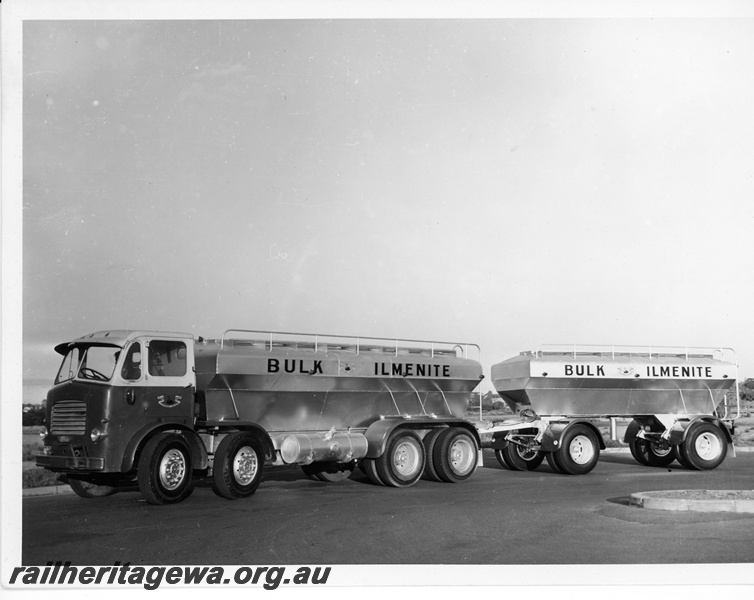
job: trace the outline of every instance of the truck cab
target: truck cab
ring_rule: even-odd
[[[46,401],[46,430],[44,434],[44,453],[37,457],[36,465],[66,474],[73,488],[85,486],[92,492],[96,485],[112,486],[122,480],[132,478],[137,452],[142,441],[156,430],[193,427],[195,382],[193,337],[189,334],[114,330],[99,332],[56,346],[55,350],[64,357]]]

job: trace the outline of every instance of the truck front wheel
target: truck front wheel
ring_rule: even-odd
[[[393,487],[409,487],[416,483],[423,473],[425,465],[425,456],[424,447],[418,434],[410,430],[404,429],[398,429],[391,434],[388,440],[385,451],[380,457],[376,459],[375,463],[380,480],[386,485]]]
[[[688,468],[696,470],[710,470],[715,468],[723,462],[727,454],[727,442],[720,428],[710,423],[703,422],[694,424],[690,427],[685,439],[678,447],[679,462]]]
[[[591,471],[597,464],[599,457],[599,444],[595,433],[588,426],[578,424],[568,428],[562,437],[560,448],[555,452],[553,457],[555,462],[563,474],[582,475]]]
[[[193,490],[192,481],[192,466],[190,450],[188,443],[183,436],[169,433],[159,433],[149,440],[143,450],[139,461],[137,478],[140,491],[148,503],[159,505],[177,503],[189,496]]]
[[[263,472],[264,460],[261,444],[252,434],[240,432],[227,435],[218,446],[214,457],[213,480],[213,489],[217,495],[229,499],[238,499],[250,496],[255,492],[261,481]]]

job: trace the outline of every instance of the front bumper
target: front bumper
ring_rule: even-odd
[[[55,471],[103,471],[105,467],[105,463],[104,458],[45,455],[36,455],[36,466],[41,467]]]

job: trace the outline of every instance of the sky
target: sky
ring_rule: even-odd
[[[754,226],[754,21],[748,18],[629,18],[153,20],[26,21],[23,26],[23,141],[22,246],[23,402],[40,403],[58,367],[53,345],[102,329],[152,329],[215,337],[232,328],[437,340],[480,344],[487,381],[490,365],[545,343],[734,347],[741,379],[754,376],[751,243]]]

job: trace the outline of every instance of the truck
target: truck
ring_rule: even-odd
[[[609,438],[618,441],[618,422],[626,423],[623,440],[641,465],[664,467],[676,460],[687,469],[714,469],[733,453],[733,421],[740,413],[735,356],[732,350],[547,345],[492,365],[491,382],[513,413],[499,420],[467,419],[470,398],[484,377],[479,346],[475,344],[230,329],[217,339],[194,338],[191,334],[123,330],[101,331],[55,346],[63,361],[47,398],[43,453],[37,456],[36,465],[62,474],[77,495],[91,499],[136,486],[150,504],[172,504],[187,498],[196,483],[205,482],[223,499],[251,497],[261,482],[265,468],[298,464],[307,476],[322,482],[338,482],[349,477],[357,467],[376,485],[408,489],[421,478],[444,483],[465,482],[482,463],[483,450],[492,449],[498,461],[512,471],[535,470],[544,460],[559,475],[585,475],[594,469],[606,444],[599,423],[609,422]]]
[[[563,474],[586,474],[594,468],[605,445],[599,423],[609,422],[609,437],[618,440],[618,422],[627,422],[623,438],[635,460],[645,466],[666,467],[675,461],[690,470],[710,470],[720,465],[729,453],[735,457],[733,442],[734,421],[741,415],[735,352],[728,348],[695,348],[549,344],[497,363],[490,368],[493,386],[515,415],[480,431],[483,446],[493,447],[500,463],[513,470],[534,470],[546,459],[552,469]]]
[[[226,330],[219,339],[194,338],[191,334],[150,331],[114,330],[96,332],[54,347],[63,360],[47,398],[43,453],[36,457],[36,465],[63,475],[77,495],[87,498],[107,496],[123,488],[137,486],[148,503],[160,505],[181,502],[200,481],[208,482],[217,495],[231,500],[254,494],[268,466],[298,465],[312,478],[333,483],[349,476],[357,464],[374,484],[400,488],[412,486],[423,476],[439,482],[454,483],[467,480],[477,468],[481,443],[478,431],[464,416],[471,393],[483,378],[479,346],[472,344],[246,330]]]

